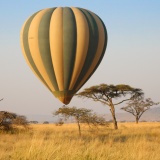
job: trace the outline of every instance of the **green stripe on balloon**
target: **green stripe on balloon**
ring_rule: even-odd
[[[49,34],[50,21],[53,11],[54,13],[55,8],[54,8],[52,9],[51,9],[44,14],[41,20],[38,30],[38,37],[39,49],[43,63],[44,66],[49,77],[51,82],[54,87],[55,90],[59,90],[58,87],[57,82],[56,80],[54,71],[51,57],[50,47]]]
[[[76,48],[76,41],[77,37],[76,30],[76,23],[75,18],[73,12],[70,8],[67,7],[63,8],[63,50],[63,56],[64,64],[61,65],[64,65],[64,90],[68,90],[70,83],[73,70],[75,58]]]
[[[105,40],[103,50],[100,58],[94,70],[95,71],[97,69],[103,58],[107,47],[108,36],[106,35],[108,35],[107,32],[106,28],[103,22],[100,17],[97,16],[100,20],[103,26],[103,27],[105,34]],[[93,73],[92,72],[92,74],[93,74]]]

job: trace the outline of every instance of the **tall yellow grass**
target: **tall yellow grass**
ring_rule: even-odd
[[[121,123],[118,130],[113,130],[112,127],[106,128],[100,128],[97,130],[89,130],[86,126],[82,126],[82,136],[79,138],[77,126],[74,124],[68,124],[61,126],[56,126],[53,124],[32,125],[31,127],[32,129],[24,132],[20,131],[19,133],[13,134],[8,134],[0,133],[0,160],[160,160],[160,123],[156,122],[157,123],[140,123],[137,125],[133,123]]]

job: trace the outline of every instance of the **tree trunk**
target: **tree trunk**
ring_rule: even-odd
[[[81,130],[79,120],[77,120],[78,128],[79,132],[79,136],[81,136]]]
[[[116,121],[115,110],[113,103],[110,107],[110,109],[112,116],[114,127],[114,129],[118,129],[117,120]]]
[[[139,120],[138,116],[136,116],[136,124],[138,124]]]

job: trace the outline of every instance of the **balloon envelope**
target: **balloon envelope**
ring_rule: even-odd
[[[53,8],[44,9],[35,13],[30,17],[26,21],[23,26],[21,32],[21,46],[23,54],[28,64],[32,70],[43,83],[53,94],[56,97],[64,104],[68,104],[74,95],[92,75],[100,63],[104,55],[107,43],[107,32],[104,24],[98,16],[92,12],[85,9],[72,7],[71,8],[67,7],[59,7]]]

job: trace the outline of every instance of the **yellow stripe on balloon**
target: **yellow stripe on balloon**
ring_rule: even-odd
[[[29,47],[30,49],[31,55],[36,66],[41,75],[46,83],[52,91],[56,91],[55,90],[46,71],[45,67],[44,67],[42,59],[40,54],[38,40],[38,30],[40,22],[44,14],[49,10],[51,9],[46,9],[44,10],[43,10],[38,13],[37,14],[33,19],[30,25],[28,36]]]
[[[20,34],[20,42],[23,55],[26,61],[26,62],[30,68],[39,79],[42,83],[43,83],[43,82],[36,72],[35,71],[29,61],[26,55],[25,48],[24,50],[23,36],[24,28],[26,24],[26,22],[27,22],[29,18],[25,21],[25,22],[23,26],[22,27]],[[45,82],[44,84],[46,85]]]
[[[63,8],[59,7],[60,8],[55,9],[52,15],[50,23],[50,45],[52,61],[56,78],[58,85],[60,91],[64,90],[64,78],[63,61]]]
[[[87,54],[89,42],[89,29],[87,21],[85,16],[80,10],[76,8],[72,8],[73,14],[74,12],[77,28],[77,41],[76,56],[75,61],[74,68],[72,76],[71,81],[69,88],[69,90],[72,90],[80,74],[84,64]]]

